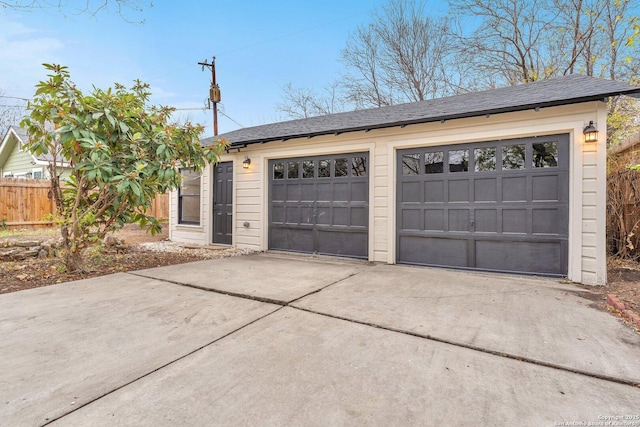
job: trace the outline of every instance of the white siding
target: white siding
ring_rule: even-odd
[[[369,260],[394,264],[396,255],[396,215],[395,204],[396,174],[395,167],[396,151],[405,148],[434,145],[442,145],[565,133],[570,135],[570,174],[569,279],[587,284],[604,284],[606,280],[605,225],[604,221],[606,180],[604,142],[606,138],[606,104],[599,102],[591,102],[578,105],[544,108],[537,112],[533,110],[482,117],[393,128],[298,139],[251,145],[237,153],[227,154],[222,161],[234,161],[234,246],[262,251],[268,249],[268,163],[269,159],[365,151],[370,153],[370,205]],[[173,193],[171,201],[171,239],[206,244],[211,241],[211,180],[212,168],[207,168],[202,181],[202,221],[199,227],[177,226],[177,196]],[[591,119],[598,125],[600,141],[596,144],[584,144],[582,130]],[[241,166],[245,156],[251,157],[251,167],[245,170]]]
[[[25,173],[32,172],[35,166],[32,164],[33,158],[29,153],[20,149],[20,144],[16,143],[14,139],[15,146],[9,155],[5,164],[3,167],[3,172],[10,172],[14,176],[20,175],[24,175]],[[15,138],[12,135],[11,138]]]
[[[265,233],[262,225],[266,222],[263,218],[263,196],[262,177],[264,170],[263,163],[259,156],[249,152],[237,154],[236,168],[234,168],[234,185],[236,189],[234,201],[234,221],[235,227],[233,232],[235,245],[240,248],[244,248],[254,250],[265,250],[262,240]],[[242,162],[247,154],[251,159],[251,163],[248,169],[242,168]],[[244,227],[245,222],[249,224],[248,227]]]

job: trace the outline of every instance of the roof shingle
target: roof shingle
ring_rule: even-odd
[[[281,122],[240,129],[220,135],[215,139],[225,137],[233,147],[244,146],[255,143],[348,132],[471,117],[561,105],[566,105],[597,100],[611,96],[640,94],[640,88],[633,87],[626,83],[574,74],[525,84],[434,99],[385,107],[348,112]],[[202,139],[202,145],[210,145],[215,138]]]

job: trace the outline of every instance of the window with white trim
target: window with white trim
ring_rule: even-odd
[[[182,182],[178,192],[178,224],[200,225],[200,209],[201,175],[190,169],[181,169],[180,172],[182,176]]]

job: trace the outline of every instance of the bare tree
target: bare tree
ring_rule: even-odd
[[[276,108],[290,118],[296,119],[307,118],[315,116],[331,114],[345,111],[346,107],[342,97],[339,92],[339,83],[336,82],[324,88],[320,95],[310,88],[294,87],[291,82],[283,88],[283,97],[282,102],[277,105]]]
[[[640,60],[638,56],[638,46],[627,41],[635,34],[638,18],[634,14],[634,2],[629,0],[450,0],[451,9],[458,15],[468,17],[478,24],[470,33],[460,33],[458,39],[467,54],[474,62],[479,73],[491,76],[499,75],[506,84],[516,84],[561,75],[577,73],[628,81],[640,71]]]
[[[598,31],[603,35],[596,40],[596,45],[593,56],[595,64],[594,75],[615,80],[628,81],[632,84],[636,85],[640,84],[640,46],[636,40],[640,26],[640,20],[633,12],[634,2],[627,0],[609,0],[604,3],[602,17],[598,24]],[[624,97],[612,97],[609,102],[609,114],[607,118],[608,132],[608,145],[615,145],[627,137],[637,132],[640,127],[640,103],[635,99]]]
[[[593,76],[596,57],[594,53],[598,44],[598,36],[596,32],[603,13],[605,3],[600,0],[553,0],[552,6],[558,11],[557,21],[553,23],[549,49],[550,60],[558,74],[564,75],[578,73]]]
[[[558,72],[546,55],[549,50],[549,34],[558,15],[557,11],[547,8],[544,0],[450,0],[450,5],[454,13],[471,18],[479,23],[471,34],[461,34],[457,41],[463,49],[464,57],[473,61],[477,72],[498,78],[508,85],[534,81],[552,76]]]
[[[5,95],[4,91],[0,88],[0,143],[7,131],[9,126],[18,126],[23,117],[26,115],[26,100],[19,98],[8,96]]]
[[[66,0],[0,0],[0,9],[8,9],[30,11],[39,9],[48,10],[57,9],[62,15],[71,14],[86,14],[94,16],[102,12],[115,12],[128,22],[133,22],[130,18],[131,13],[137,14],[142,12],[146,8],[153,7],[153,2],[144,0],[84,0],[80,1]],[[137,22],[143,23],[144,19]]]
[[[640,46],[632,40],[637,35],[635,31],[640,22],[639,18],[631,13],[631,8],[634,3],[629,0],[607,0],[605,4],[601,22],[598,29],[604,33],[606,37],[601,42],[603,48],[600,52],[600,74],[610,79],[615,80],[637,81],[640,68]]]
[[[455,86],[452,82],[457,76],[450,72],[452,53],[448,29],[453,23],[449,18],[432,18],[424,13],[424,3],[418,3],[414,0],[392,0],[378,12],[374,13],[372,23],[362,26],[350,37],[342,54],[342,59],[348,70],[343,76],[343,82],[348,99],[358,108],[377,107],[403,102],[418,101],[455,92]]]
[[[577,73],[640,84],[640,19],[636,16],[640,8],[635,0],[449,0],[450,18],[432,18],[425,13],[425,5],[418,0],[390,0],[381,9],[373,14],[370,23],[361,26],[350,36],[342,53],[342,60],[346,67],[333,91],[318,93],[310,89],[287,87],[280,111],[297,118],[336,112],[335,101],[339,100],[340,110],[377,107],[470,91],[523,83],[557,76]],[[637,130],[640,113],[637,102],[626,98],[610,100],[610,144]]]

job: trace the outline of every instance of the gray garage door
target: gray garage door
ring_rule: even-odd
[[[568,134],[541,137],[405,150],[398,152],[397,261],[401,263],[442,266],[497,271],[558,275],[567,275],[568,242],[569,152]]]
[[[270,206],[269,211],[269,249],[335,255],[361,258],[368,258],[368,153],[352,153],[347,154],[276,160],[269,161]]]

